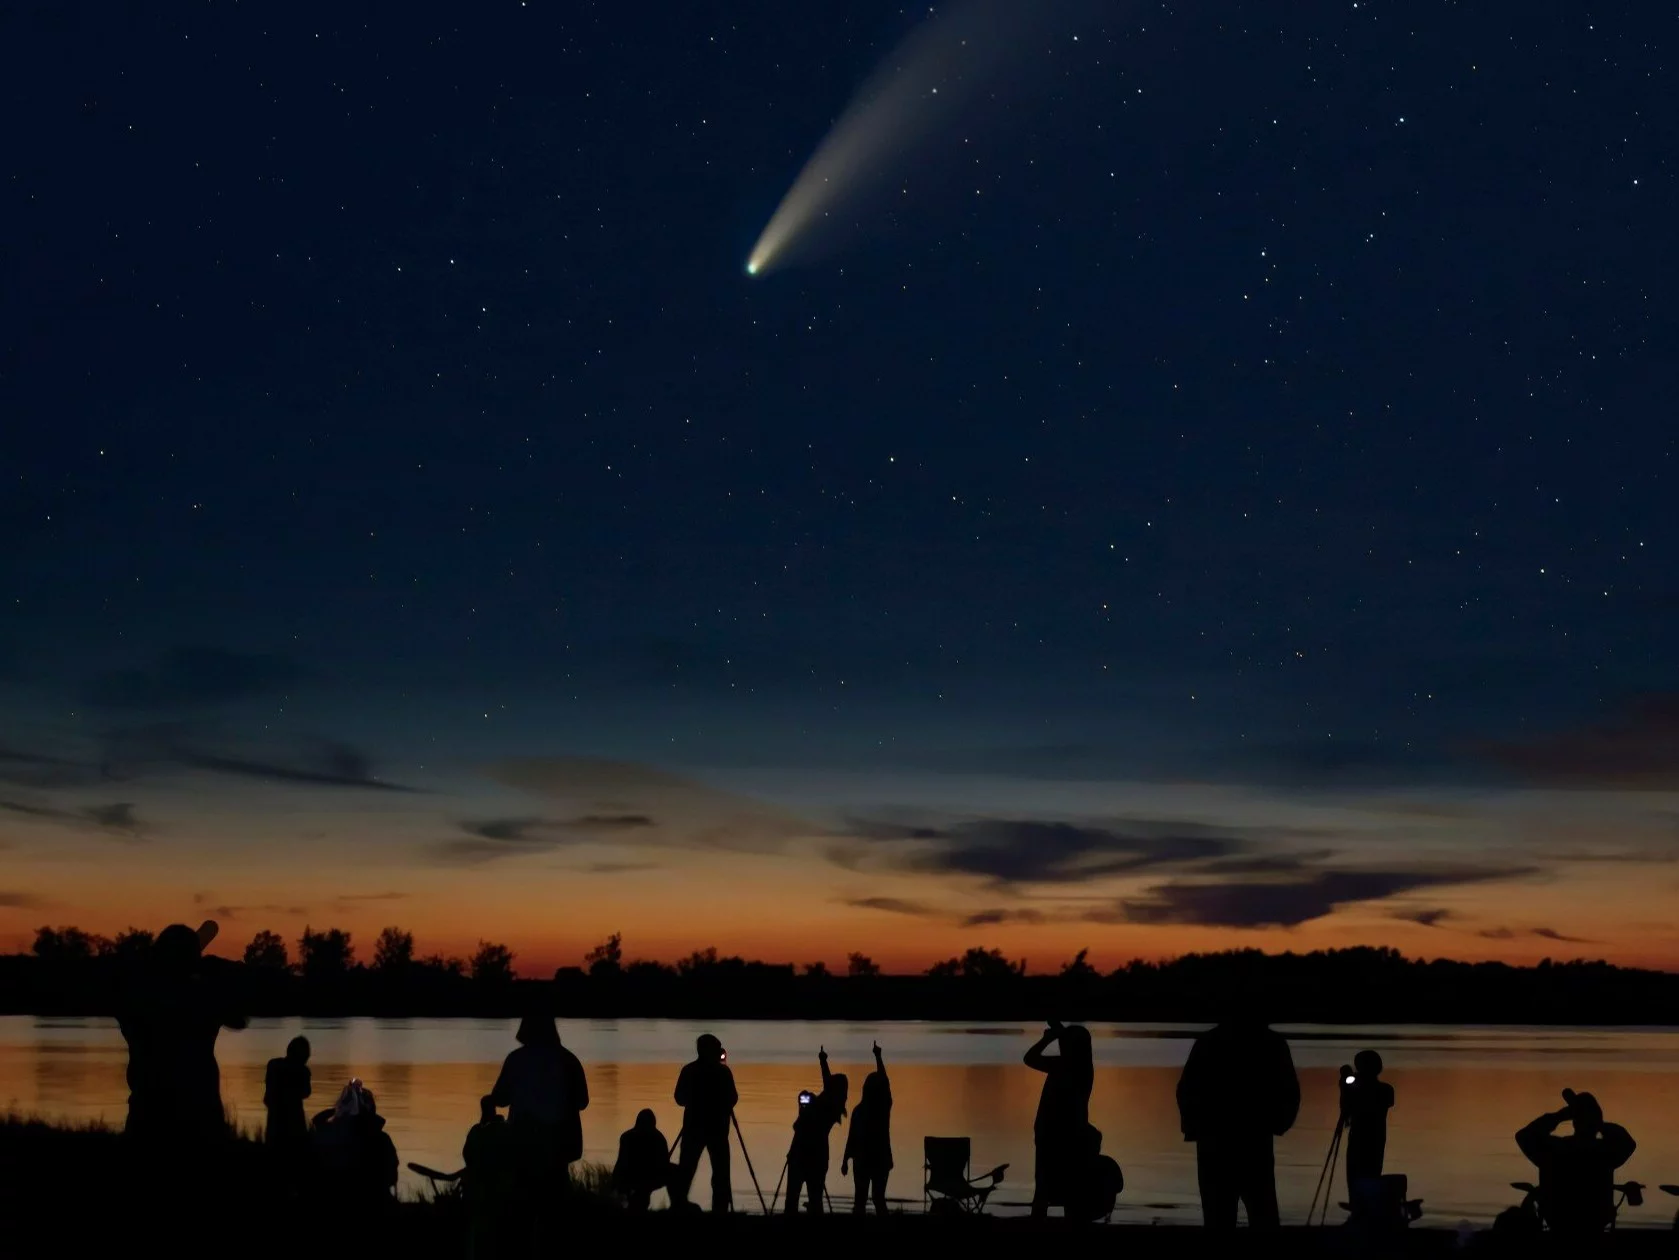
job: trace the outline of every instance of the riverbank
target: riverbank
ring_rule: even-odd
[[[49,1250],[74,1253],[235,1250],[241,1258],[392,1255],[411,1260],[452,1260],[469,1254],[471,1228],[465,1205],[456,1195],[410,1197],[351,1215],[274,1188],[264,1148],[247,1137],[231,1140],[208,1169],[141,1167],[119,1133],[105,1126],[62,1126],[13,1118],[0,1120],[0,1213],[11,1255]],[[819,1218],[659,1211],[634,1217],[610,1199],[598,1167],[589,1169],[564,1218],[557,1251],[583,1247],[652,1256],[697,1250],[726,1256],[798,1254],[801,1260],[868,1254],[874,1260],[944,1253],[957,1257],[1027,1254],[1043,1248],[1118,1251],[1131,1260],[1181,1260],[1251,1254],[1310,1260],[1373,1255],[1420,1260],[1451,1255],[1485,1256],[1488,1260],[1553,1254],[1547,1240],[1515,1247],[1486,1230],[1462,1237],[1452,1230],[1413,1229],[1377,1243],[1340,1226],[1218,1237],[1191,1226],[1091,1225],[1001,1217],[944,1217],[897,1211],[884,1218],[838,1215]],[[1599,1251],[1609,1257],[1673,1256],[1678,1239],[1670,1232],[1645,1229],[1605,1236]]]

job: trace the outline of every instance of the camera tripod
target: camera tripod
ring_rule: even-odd
[[[1320,1178],[1308,1209],[1306,1224],[1310,1227],[1321,1194],[1323,1202],[1322,1211],[1317,1221],[1320,1226],[1326,1224],[1327,1212],[1334,1193],[1333,1189],[1335,1168],[1340,1156],[1344,1132],[1347,1127],[1347,1116],[1343,1110],[1339,1116],[1329,1144]]]
[[[736,1114],[731,1110],[729,1117],[734,1133],[739,1145],[763,1213],[767,1216],[770,1212],[770,1207],[766,1205],[761,1192],[761,1186],[757,1178]],[[672,1158],[685,1139],[686,1133],[685,1128],[679,1131],[667,1154],[667,1162]],[[731,1193],[730,1211],[733,1210]]]

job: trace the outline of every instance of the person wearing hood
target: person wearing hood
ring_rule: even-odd
[[[667,1186],[670,1177],[669,1144],[658,1127],[655,1113],[650,1109],[643,1109],[638,1113],[635,1126],[621,1135],[618,1154],[613,1173],[613,1184],[631,1212],[644,1212],[648,1209],[652,1193]]]
[[[204,973],[202,952],[217,935],[217,923],[207,920],[196,930],[179,923],[166,927],[152,944],[138,980],[119,1005],[118,1024],[128,1048],[127,1083],[130,1091],[125,1132],[130,1138],[195,1149],[228,1136],[215,1049],[221,1028],[243,1029],[248,1023]]]
[[[494,1106],[508,1109],[509,1135],[518,1154],[522,1200],[533,1207],[547,1203],[569,1190],[569,1165],[583,1156],[581,1113],[590,1103],[585,1070],[576,1055],[563,1046],[553,1016],[536,1012],[523,1019],[515,1036],[520,1045],[508,1054],[489,1098]]]
[[[311,1139],[326,1191],[343,1205],[354,1207],[389,1205],[397,1181],[398,1157],[394,1144],[385,1130],[385,1119],[378,1114],[374,1096],[359,1079],[352,1079],[340,1093],[334,1107],[317,1115],[311,1125]]]

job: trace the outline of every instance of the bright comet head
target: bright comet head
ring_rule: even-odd
[[[745,270],[749,276],[755,276],[758,271],[758,264],[756,260],[747,262]]]

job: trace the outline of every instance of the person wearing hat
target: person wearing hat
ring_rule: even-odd
[[[1591,1093],[1563,1090],[1565,1108],[1538,1117],[1515,1135],[1519,1149],[1539,1170],[1539,1208],[1553,1234],[1578,1238],[1599,1234],[1613,1221],[1615,1213],[1614,1173],[1636,1150],[1636,1144],[1624,1126],[1606,1122],[1601,1106]],[[1561,1136],[1554,1131],[1565,1121],[1572,1121],[1572,1132]]]
[[[519,1046],[509,1053],[489,1097],[493,1106],[507,1108],[510,1143],[516,1157],[519,1205],[528,1226],[545,1230],[552,1207],[570,1188],[569,1165],[583,1156],[581,1113],[590,1103],[585,1070],[576,1055],[563,1046],[553,1016],[543,1011],[525,1016],[516,1033]]]
[[[216,936],[218,924],[207,920],[197,930],[175,923],[159,933],[150,950],[140,983],[127,995],[119,1015],[119,1026],[129,1049],[127,1080],[130,1092],[125,1133],[135,1139],[188,1146],[210,1143],[227,1135],[215,1048],[221,1028],[243,1029],[249,1022],[226,1002],[203,972],[203,951]]]

